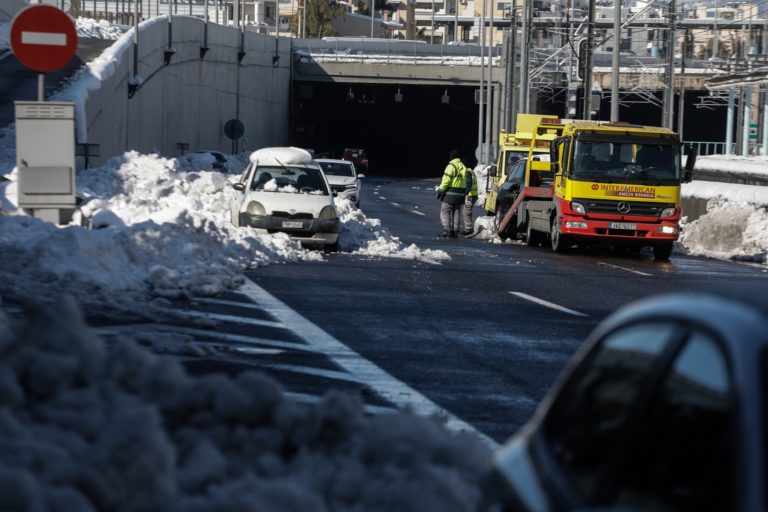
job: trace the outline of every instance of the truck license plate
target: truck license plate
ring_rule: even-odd
[[[301,221],[282,221],[282,227],[285,228],[302,228],[303,226],[303,222]]]
[[[609,229],[628,230],[636,230],[637,228],[637,224],[635,223],[619,223],[613,222],[609,223]]]

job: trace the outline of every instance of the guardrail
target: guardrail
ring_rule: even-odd
[[[682,141],[686,145],[691,145],[697,149],[697,153],[702,156],[718,154],[726,154],[727,143],[722,141]],[[735,154],[737,145],[736,143],[731,143],[731,154]]]

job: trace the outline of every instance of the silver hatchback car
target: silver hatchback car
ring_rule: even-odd
[[[495,473],[506,509],[543,512],[556,510],[751,511],[768,511],[768,439],[768,302],[763,287],[701,293],[679,293],[641,300],[613,314],[596,328],[527,425],[496,452]]]

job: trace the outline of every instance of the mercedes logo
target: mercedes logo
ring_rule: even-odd
[[[631,208],[629,203],[627,202],[620,202],[617,207],[618,212],[624,214],[625,214],[629,213]]]

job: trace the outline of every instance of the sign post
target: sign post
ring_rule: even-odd
[[[18,190],[18,206],[37,218],[60,224],[69,222],[76,202],[74,102],[44,102],[44,73],[57,70],[67,65],[74,56],[77,46],[77,33],[71,18],[58,8],[49,5],[37,4],[20,11],[11,23],[9,37],[13,53],[22,64],[38,73],[38,101],[15,101],[16,140],[17,168],[19,173]]]

